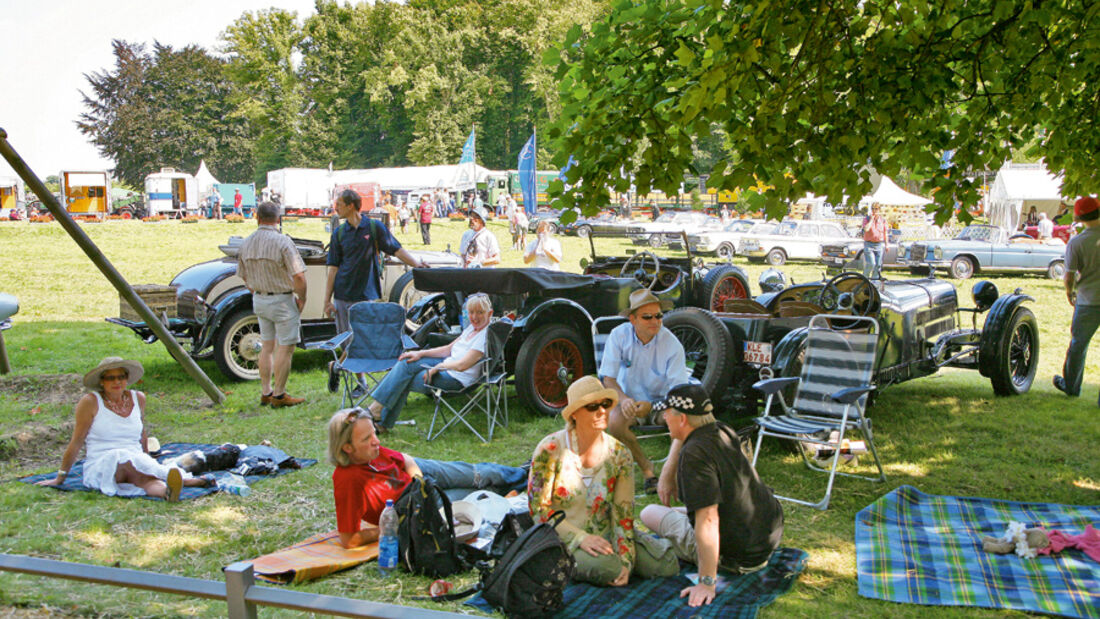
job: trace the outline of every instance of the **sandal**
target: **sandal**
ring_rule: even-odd
[[[644,493],[647,495],[653,495],[657,494],[658,490],[658,477],[654,476],[653,477],[649,477],[644,480]]]

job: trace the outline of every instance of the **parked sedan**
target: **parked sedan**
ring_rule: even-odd
[[[818,220],[782,221],[772,234],[760,234],[754,231],[743,236],[738,247],[738,253],[755,262],[766,261],[773,266],[783,265],[789,260],[816,261],[820,260],[822,245],[841,242],[848,243],[853,239],[838,222]]]
[[[688,235],[688,242],[693,253],[700,254],[716,255],[723,259],[728,259],[736,255],[736,250],[741,238],[758,224],[763,223],[756,220],[745,219],[732,221],[720,230],[712,231],[705,231]],[[777,224],[773,223],[764,224],[773,232]],[[771,233],[765,229],[758,229],[758,234]]]
[[[916,242],[909,246],[904,262],[911,267],[927,266],[936,269],[947,270],[952,277],[967,279],[979,272],[1033,272],[1044,273],[1052,279],[1061,279],[1065,272],[1064,260],[1065,244],[1058,239],[1042,242],[1033,239],[1025,234],[1019,234],[1011,237],[1001,228],[989,225],[970,225],[965,228],[952,240]]]
[[[634,244],[647,244],[654,248],[666,246],[671,239],[682,239],[682,233],[694,234],[709,229],[717,229],[721,226],[720,220],[698,211],[667,211],[658,217],[656,221],[633,224],[626,230]]]

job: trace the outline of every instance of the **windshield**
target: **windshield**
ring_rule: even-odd
[[[654,222],[661,223],[668,223],[673,222],[676,216],[676,213],[664,213],[657,218]]]
[[[752,226],[752,227],[749,231],[750,234],[759,235],[763,235],[774,234],[778,224],[769,222],[770,223],[758,223]]]
[[[740,233],[749,231],[755,224],[752,221],[744,220],[736,221],[729,224],[725,229],[728,232]]]
[[[784,236],[791,236],[795,235],[797,228],[797,223],[793,222],[784,222],[778,225],[776,234]]]
[[[991,226],[985,226],[976,225],[972,226],[968,226],[961,231],[955,238],[955,240],[964,240],[986,242],[993,242],[997,237],[997,229]]]

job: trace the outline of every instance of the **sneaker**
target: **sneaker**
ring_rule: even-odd
[[[658,477],[654,476],[645,479],[644,484],[644,493],[647,495],[653,495],[657,494],[658,490]]]
[[[169,503],[179,502],[181,492],[183,485],[183,480],[181,471],[177,468],[173,468],[169,470],[166,480],[167,488],[165,500]]]
[[[304,398],[297,398],[284,393],[282,396],[272,396],[270,400],[270,406],[273,408],[277,408],[294,406],[305,402]]]
[[[1069,396],[1073,397],[1074,394],[1070,394],[1067,389],[1068,388],[1063,377],[1056,374],[1053,378],[1053,385],[1056,389]]]
[[[328,364],[328,373],[327,388],[330,393],[336,393],[339,387],[340,373],[335,366],[336,361],[330,361]]]
[[[262,395],[261,394],[260,403],[261,406],[267,406],[271,404],[271,400],[273,396],[273,393],[270,394]]]
[[[355,387],[351,393],[351,397],[353,400],[357,400],[363,397],[367,394],[367,387],[361,383]]]

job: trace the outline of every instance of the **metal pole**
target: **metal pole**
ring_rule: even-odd
[[[48,190],[42,182],[8,143],[6,131],[0,127],[0,154],[31,189],[73,239],[156,335],[171,355],[202,388],[216,405],[225,400],[225,396],[197,365],[139,296],[81,228]]]
[[[230,619],[257,619],[257,610],[255,605],[247,601],[246,597],[254,582],[254,576],[252,562],[242,561],[231,564],[224,569],[226,580],[226,590],[227,614]]]

